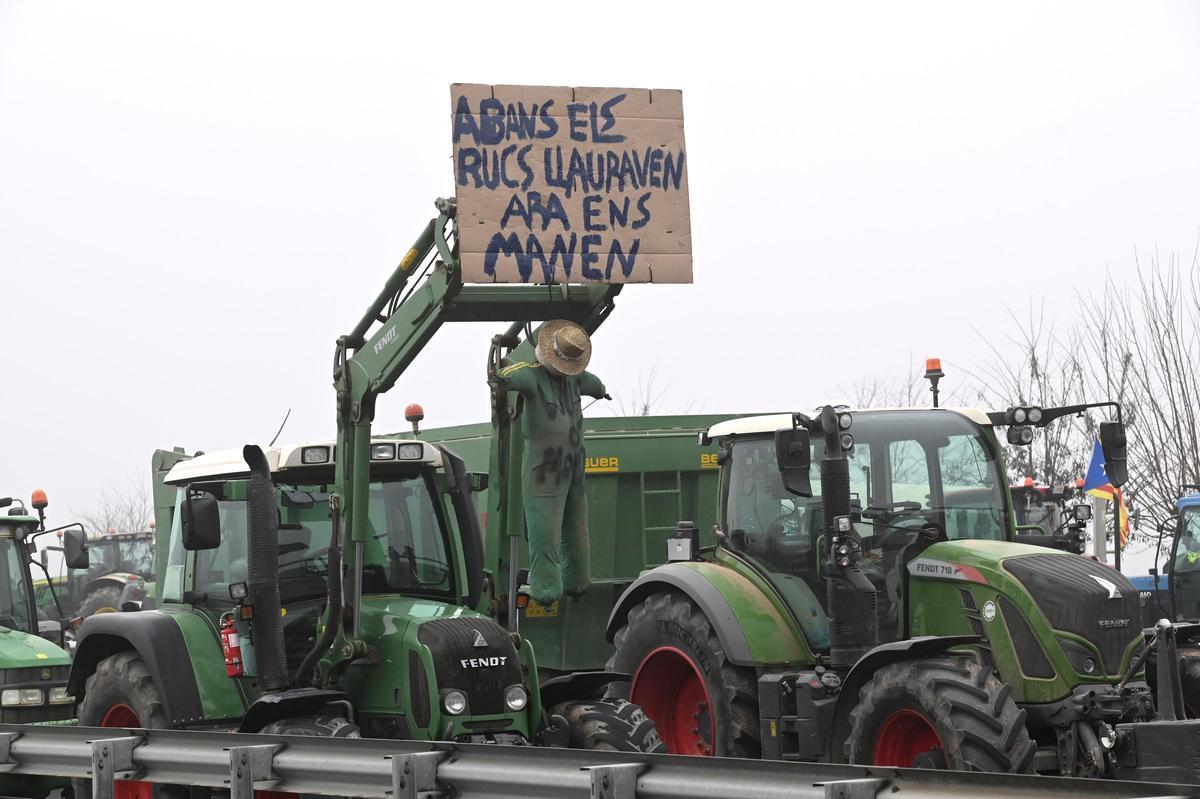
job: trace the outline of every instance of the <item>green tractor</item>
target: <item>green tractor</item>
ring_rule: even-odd
[[[70,658],[64,647],[62,626],[58,621],[39,619],[35,602],[30,567],[38,563],[30,557],[35,539],[49,532],[44,525],[45,493],[37,490],[31,502],[38,515],[31,514],[25,506],[8,497],[0,498],[0,508],[9,508],[7,515],[0,515],[0,572],[8,578],[0,582],[0,722],[28,724],[65,723],[74,717],[74,699],[67,687]],[[61,786],[56,780],[0,776],[0,791],[3,795],[40,797]],[[86,568],[87,556],[82,528],[67,529],[64,541],[67,561]]]
[[[109,532],[91,538],[88,542],[90,565],[85,569],[64,569],[56,579],[39,581],[39,606],[46,612],[60,607],[64,619],[85,618],[96,613],[116,612],[121,608],[123,596],[130,587],[141,589],[147,580],[153,580],[155,553],[155,536],[153,532]],[[54,596],[49,593],[52,584]]]
[[[668,546],[668,563],[645,573],[622,594],[606,630],[616,649],[607,667],[634,677],[613,693],[643,705],[673,753],[999,771],[1196,781],[1194,746],[1175,725],[1181,709],[1169,691],[1157,706],[1143,676],[1149,634],[1143,633],[1139,595],[1119,572],[1076,554],[1021,542],[994,428],[1006,426],[1010,443],[1028,444],[1035,429],[1097,405],[1056,408],[1018,407],[1002,412],[945,409],[850,411],[826,406],[813,418],[799,414],[737,419],[715,425],[702,439],[719,444],[720,494],[715,546],[701,548],[695,527],[684,521]],[[1124,432],[1118,421],[1101,423],[1101,438],[1114,485],[1124,481]],[[1157,648],[1173,664],[1174,630],[1168,626],[1152,640],[1171,639]]]
[[[443,322],[504,320],[519,330],[535,321],[566,317],[593,331],[607,314],[618,287],[573,286],[549,293],[541,286],[463,285],[455,246],[446,239],[456,214],[453,201],[438,201],[439,210],[352,332],[338,340],[334,362],[338,431],[336,441],[265,452],[256,447],[184,460],[183,453],[156,452],[155,469],[179,459],[166,478],[177,489],[172,513],[161,512],[161,492],[155,492],[160,536],[170,515],[169,539],[160,542],[156,610],[93,615],[82,623],[70,680],[82,724],[115,727],[167,727],[448,740],[650,751],[663,749],[652,722],[632,703],[602,697],[610,680],[630,678],[609,672],[573,673],[542,682],[530,644],[483,612],[499,603],[487,568],[473,490],[485,486],[450,449],[418,441],[374,438],[370,432],[376,406]],[[520,499],[520,479],[508,480],[509,470],[493,470],[491,501]],[[405,288],[429,255],[427,278],[409,291]]]

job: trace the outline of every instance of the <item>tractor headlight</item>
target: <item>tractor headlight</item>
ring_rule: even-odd
[[[1059,637],[1057,639],[1073,669],[1077,672],[1084,675],[1095,675],[1099,672],[1099,668],[1096,654],[1080,643],[1070,639]]]
[[[419,460],[423,457],[424,451],[423,445],[419,443],[407,443],[399,445],[398,454],[398,459],[403,460]]]
[[[74,697],[70,695],[66,686],[58,686],[50,689],[48,695],[48,700],[49,704],[69,704],[74,703]]]
[[[331,457],[331,448],[328,446],[308,446],[301,449],[301,460],[304,465],[322,464],[330,462]]]
[[[446,712],[451,715],[461,715],[467,710],[467,698],[464,692],[456,689],[452,689],[445,692],[442,698],[443,707]]]
[[[513,685],[508,688],[505,693],[505,703],[509,710],[516,712],[524,709],[528,703],[528,694],[522,685]]]
[[[396,445],[393,443],[379,443],[372,444],[370,454],[371,460],[375,461],[384,460],[391,460],[395,459],[396,451]]]
[[[45,696],[41,688],[22,688],[20,689],[7,689],[0,692],[0,704],[7,707],[22,706],[39,705],[43,704]]]

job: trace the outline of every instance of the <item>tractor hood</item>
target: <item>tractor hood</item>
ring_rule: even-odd
[[[513,685],[536,686],[536,671],[525,677],[521,654],[510,635],[494,619],[438,601],[398,596],[367,596],[363,603],[362,634],[375,651],[375,657],[358,661],[347,670],[346,685],[355,705],[370,715],[395,716],[397,705],[409,707],[407,723],[416,728],[389,730],[400,737],[448,737],[471,732],[509,732],[530,738],[527,712],[513,713],[505,706],[505,691]],[[446,691],[459,690],[467,697],[467,710],[461,715],[447,716],[441,705]],[[392,665],[380,674],[373,664],[381,662]]]
[[[70,659],[66,652],[52,642],[33,634],[0,627],[0,669],[61,666],[70,664]]]
[[[972,631],[996,647],[1002,643],[1013,652],[1023,674],[1036,679],[1077,678],[1093,680],[1120,674],[1132,644],[1142,638],[1142,623],[1139,593],[1122,574],[1090,558],[1030,545],[991,541],[965,540],[938,543],[927,548],[908,564],[910,586],[920,594],[920,583],[951,581],[959,583],[963,614],[971,620]],[[986,587],[979,589],[968,588],[968,583]]]

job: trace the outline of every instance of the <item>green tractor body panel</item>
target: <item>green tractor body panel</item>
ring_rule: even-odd
[[[360,716],[385,718],[396,716],[400,707],[407,711],[402,736],[419,739],[449,739],[474,732],[490,722],[497,729],[519,733],[530,741],[536,729],[529,721],[541,717],[532,713],[476,713],[470,707],[464,716],[451,716],[443,710],[439,687],[446,676],[444,664],[436,662],[430,647],[421,642],[421,628],[436,620],[484,618],[481,614],[466,613],[461,608],[442,602],[400,596],[364,598],[361,633],[375,651],[374,657],[351,664],[346,671],[345,690]],[[501,668],[507,664],[490,664],[475,665],[484,669]],[[532,675],[536,680],[536,667],[526,664]],[[391,666],[381,672],[380,663]]]
[[[683,562],[676,565],[694,571],[714,587],[728,603],[736,624],[744,633],[753,661],[762,666],[809,666],[815,662],[807,638],[798,625],[794,614],[800,609],[790,609],[785,605],[780,593],[770,587],[764,578],[739,559],[722,551],[714,561]]]
[[[183,636],[193,671],[205,719],[231,719],[241,716],[248,705],[247,699],[251,686],[240,686],[239,681],[227,677],[216,625],[213,617],[188,605],[175,604],[162,607],[157,611],[141,611],[145,613],[159,612],[169,617],[179,628]]]
[[[1080,684],[1108,684],[1121,679],[1143,638],[1140,626],[1123,630],[1127,638],[1119,659],[1105,659],[1092,642],[1075,632],[1056,629],[1026,585],[1008,569],[1018,559],[1030,557],[1062,559],[1064,569],[1078,562],[1078,555],[1017,543],[990,541],[949,541],[931,545],[909,564],[910,635],[982,635],[996,667],[1013,688],[1014,699],[1021,703],[1045,703],[1063,699]],[[1065,639],[1086,650],[1097,667],[1091,674],[1083,673],[1071,664],[1059,639]]]
[[[38,667],[66,666],[70,664],[70,658],[64,650],[53,643],[37,635],[0,626],[0,669],[24,669]]]

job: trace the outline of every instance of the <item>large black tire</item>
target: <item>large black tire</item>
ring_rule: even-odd
[[[1012,699],[1010,686],[998,680],[992,669],[965,658],[944,657],[895,663],[880,668],[859,693],[859,702],[850,713],[850,729],[844,751],[850,762],[864,765],[917,766],[988,772],[1025,773],[1031,770],[1036,748],[1025,727],[1026,714]]]
[[[609,670],[634,675],[633,683],[611,683],[609,696],[628,698],[642,706],[658,725],[658,732],[672,753],[758,758],[761,751],[756,677],[753,669],[730,664],[712,625],[697,605],[684,595],[673,592],[655,593],[630,610],[624,626],[615,634],[615,652],[606,665]]]
[[[120,610],[121,603],[122,589],[116,586],[107,585],[98,587],[91,592],[80,606],[79,617],[86,618],[97,613],[116,612]]]
[[[565,718],[568,723],[570,748],[593,750],[653,753],[666,753],[667,749],[657,732],[655,722],[638,706],[620,698],[566,702],[555,706],[550,712]]]
[[[1178,648],[1182,692],[1187,718],[1200,718],[1200,649],[1195,646],[1183,646]],[[1151,654],[1146,665],[1146,680],[1153,691],[1157,702],[1157,666],[1155,654]]]
[[[169,723],[158,687],[140,655],[134,651],[124,651],[100,661],[94,673],[87,678],[85,695],[78,708],[79,725],[92,727],[109,726],[129,726],[153,729],[166,729]],[[177,799],[188,794],[188,789],[177,786],[154,785],[152,790],[155,799]],[[89,799],[92,795],[90,780],[73,779],[74,799]],[[127,713],[120,708],[129,709]]]

